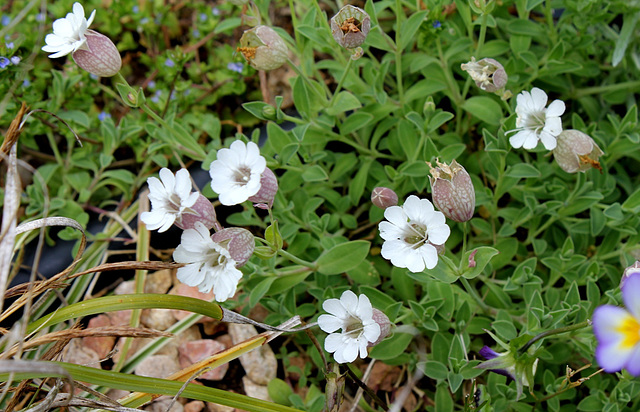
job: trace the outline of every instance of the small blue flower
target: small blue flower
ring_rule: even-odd
[[[201,13],[200,16],[200,20],[203,22],[207,20],[208,18],[207,14],[205,13]]]
[[[152,80],[148,82],[148,88],[151,88],[152,89],[156,87],[156,82]]]
[[[149,18],[147,17],[145,17],[140,20],[140,24],[144,25],[148,23],[149,22]]]
[[[90,73],[90,78],[94,80],[98,80],[99,78],[100,77],[92,73]]]
[[[9,16],[5,15],[3,15],[1,19],[1,24],[4,26],[10,25],[11,19]]]
[[[132,8],[132,12],[137,14],[139,11],[139,7],[138,5],[134,5]]]
[[[10,60],[13,65],[18,65],[20,63],[21,59],[19,56],[12,56]]]
[[[242,73],[244,65],[242,63],[238,62],[230,62],[229,64],[228,62],[227,68],[232,71],[239,73]]]
[[[22,86],[25,87],[29,87],[31,84],[31,82],[27,79],[26,78],[23,82]]]
[[[190,89],[186,89],[183,91],[183,95],[186,96],[188,96],[191,92],[191,90]]]
[[[7,58],[3,56],[1,57],[0,58],[0,69],[4,69],[5,68],[10,64],[10,60]]]
[[[9,50],[14,48],[15,47],[13,42],[7,42],[5,45],[8,50],[9,48]]]
[[[110,118],[112,117],[111,114],[103,111],[98,115],[98,118],[101,122],[108,118]]]
[[[433,28],[437,28],[436,29],[441,27],[441,22],[439,20],[435,20],[432,25],[433,25]]]
[[[153,96],[149,99],[155,103],[157,103],[159,102],[159,98],[161,94],[161,91],[159,90],[157,90]]]
[[[193,37],[197,38],[200,37],[200,33],[199,30],[195,29],[193,29],[192,33]]]
[[[170,68],[175,66],[175,62],[172,59],[168,58],[165,61],[165,66],[170,67]]]
[[[212,15],[217,16],[221,15],[220,14],[220,11],[217,7],[213,7],[212,10]]]
[[[38,13],[36,16],[36,21],[40,22],[44,22],[46,17],[44,13]]]

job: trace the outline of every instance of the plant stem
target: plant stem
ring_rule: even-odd
[[[332,96],[328,106],[332,107],[336,97],[340,91],[345,80],[350,71],[350,68],[352,64],[353,60],[353,59],[350,58],[347,63],[347,65],[344,70],[340,79]]]
[[[467,293],[474,299],[483,312],[487,313],[491,312],[491,308],[486,304],[478,294],[476,290],[471,286],[467,279],[461,276],[459,279]]]
[[[599,94],[616,91],[625,90],[632,92],[640,89],[640,80],[635,80],[621,83],[598,86],[585,88],[578,90],[573,94],[572,98],[576,99],[582,97],[589,95],[595,94]]]
[[[487,21],[488,17],[487,13],[483,13],[481,17],[481,24],[477,47],[476,46],[476,51],[475,55],[476,59],[480,59],[481,51],[484,44],[486,35]]]
[[[296,256],[282,249],[281,249],[277,251],[278,254],[286,258],[294,263],[304,266],[312,270],[315,270],[317,265],[315,263],[309,262],[299,258]]]
[[[543,332],[537,335],[527,342],[523,347],[519,349],[519,353],[523,353],[527,351],[532,344],[546,337],[571,331],[581,329],[592,325],[590,320],[587,320],[580,323],[574,325],[558,328]]]
[[[397,86],[400,105],[402,106],[404,101],[404,95],[402,75],[402,55],[401,38],[401,34],[402,14],[403,16],[401,0],[396,0],[396,32],[395,41],[396,45],[395,52],[396,76],[396,80]]]

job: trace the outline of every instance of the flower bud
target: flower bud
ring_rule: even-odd
[[[371,342],[366,346],[371,347],[376,345],[386,338],[389,334],[391,329],[391,323],[388,317],[381,311],[375,308],[372,309],[373,314],[372,318],[380,327],[380,334],[378,338],[375,342]]]
[[[267,26],[258,26],[248,30],[246,30],[240,40],[240,46],[236,50],[241,52],[248,63],[257,70],[272,70],[278,68],[288,60],[288,50],[285,42],[274,30]]]
[[[556,161],[563,170],[569,173],[584,172],[592,167],[602,171],[598,158],[605,153],[602,151],[590,136],[577,130],[569,129],[571,130],[565,130],[557,136],[557,144],[553,152]]]
[[[221,244],[226,247],[230,254],[232,259],[236,262],[236,268],[243,266],[249,259],[253,253],[255,246],[254,236],[246,229],[236,227],[223,229],[215,233],[211,237],[215,243]]]
[[[527,353],[519,354],[515,351],[499,353],[486,346],[485,346],[478,352],[487,360],[474,367],[487,370],[511,378],[516,382],[517,394],[516,400],[521,398],[523,390],[523,386],[531,387],[533,384],[533,378],[536,372],[538,360]]]
[[[504,68],[499,62],[491,58],[484,58],[477,62],[476,62],[474,57],[471,57],[471,61],[461,65],[462,70],[467,71],[470,76],[479,88],[488,92],[495,92],[505,87],[508,77]]]
[[[217,225],[216,213],[212,204],[204,195],[200,194],[194,205],[184,211],[175,222],[175,225],[184,230],[195,228],[195,223],[200,222],[208,229],[210,229]]]
[[[398,197],[396,193],[391,189],[384,187],[377,187],[373,189],[371,196],[371,202],[376,206],[382,209],[385,209],[392,206],[396,206],[398,203]]]
[[[348,49],[353,49],[363,44],[369,32],[371,23],[369,15],[362,9],[351,5],[345,5],[331,20],[331,26],[332,34],[337,43],[341,46]]]
[[[620,287],[622,289],[627,279],[632,276],[640,276],[640,261],[636,261],[634,264],[626,268],[623,273],[621,280]]]
[[[475,191],[470,177],[466,170],[454,160],[450,165],[443,164],[436,159],[437,168],[430,167],[431,176],[429,178],[432,189],[432,197],[434,205],[448,218],[458,222],[465,222],[471,219],[473,215],[475,206]]]
[[[120,55],[114,43],[106,36],[93,30],[87,30],[85,34],[86,40],[86,44],[81,48],[73,52],[72,56],[75,62],[83,69],[92,74],[103,77],[111,77],[115,75],[120,71],[122,64]]]
[[[260,189],[256,194],[248,198],[248,200],[254,203],[254,206],[262,209],[269,209],[272,207],[274,199],[278,189],[278,183],[277,178],[273,172],[267,167],[261,175],[260,182]]]

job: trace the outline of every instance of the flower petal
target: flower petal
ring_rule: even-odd
[[[624,303],[627,308],[636,319],[640,320],[640,273],[632,274],[625,279],[624,285],[622,289],[622,295]]]

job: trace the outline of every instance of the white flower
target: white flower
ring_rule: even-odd
[[[517,101],[516,112],[517,116],[516,123],[516,129],[509,132],[518,132],[510,137],[509,141],[514,148],[518,148],[522,147],[529,150],[535,148],[540,140],[548,151],[556,148],[556,138],[562,131],[562,123],[560,117],[565,112],[565,105],[563,101],[559,100],[555,100],[550,104],[548,108],[545,108],[548,98],[545,92],[538,88],[532,88],[531,93],[524,91],[517,96]]]
[[[66,17],[55,20],[53,24],[53,33],[46,36],[45,39],[46,45],[42,47],[42,51],[53,53],[49,58],[54,58],[61,57],[81,49],[87,50],[85,33],[95,17],[95,9],[91,14],[88,20],[86,19],[83,7],[79,2],[73,3],[73,13],[68,13]]]
[[[192,184],[190,178],[189,172],[185,169],[179,170],[174,177],[173,173],[167,168],[164,168],[159,171],[160,179],[153,177],[148,178],[147,182],[150,190],[149,198],[152,205],[152,211],[141,213],[141,219],[147,226],[148,230],[154,230],[158,229],[158,232],[163,232],[169,229],[174,222],[181,217],[183,213],[194,213],[190,208],[195,204],[199,196],[198,192],[191,193]]]
[[[200,292],[209,293],[212,289],[217,302],[224,302],[235,294],[239,280],[242,276],[242,272],[235,267],[236,263],[231,257],[230,253],[226,248],[212,240],[208,229],[200,222],[195,222],[195,229],[188,229],[183,232],[180,244],[173,253],[174,260],[179,263],[186,263],[187,265],[177,270],[177,279],[190,286],[197,286]]]
[[[368,354],[367,349],[369,343],[374,343],[379,338],[381,331],[380,325],[373,318],[373,308],[367,296],[363,295],[356,296],[352,291],[345,291],[339,299],[328,299],[323,304],[323,309],[330,314],[319,315],[318,324],[321,329],[330,334],[325,341],[325,349],[334,355],[336,362],[341,363],[352,362],[359,356],[364,359]],[[341,333],[332,333],[341,328]]]
[[[212,189],[219,195],[219,199],[222,204],[227,206],[239,204],[245,201],[259,191],[261,186],[261,175],[266,167],[266,159],[260,155],[258,146],[252,142],[246,144],[239,140],[232,143],[229,149],[225,148],[221,149],[217,152],[217,160],[211,163],[210,170],[210,174],[212,179],[211,184]]]
[[[415,273],[436,267],[438,260],[438,252],[435,245],[443,245],[450,234],[450,229],[446,224],[444,214],[435,210],[431,202],[426,199],[420,199],[413,195],[408,197],[403,206],[393,206],[386,209],[384,215],[387,221],[382,221],[379,225],[380,235],[385,241],[382,247],[381,253],[384,258],[390,260],[395,267],[406,268]]]

